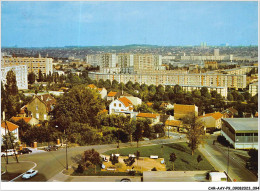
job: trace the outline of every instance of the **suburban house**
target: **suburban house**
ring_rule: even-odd
[[[174,104],[174,119],[177,120],[181,119],[188,115],[192,115],[196,117],[198,116],[198,107],[194,105],[186,105],[178,104]]]
[[[178,120],[166,120],[165,124],[166,130],[170,130],[168,129],[174,130],[179,132],[180,127],[182,127],[182,121]]]
[[[227,119],[222,119],[223,124],[222,125],[221,134],[226,138],[229,143],[233,145],[235,149],[251,149],[253,148],[258,149],[258,119],[256,118],[225,118]]]
[[[120,97],[121,93],[120,92],[116,92],[110,91],[107,95],[107,101],[113,101],[118,98]]]
[[[56,103],[56,100],[52,96],[48,94],[43,94],[45,95],[39,95],[41,96],[35,95],[33,98],[27,105],[28,113],[29,111],[29,116],[30,116],[37,119],[41,121],[45,120],[49,120],[50,118],[49,112],[53,110]]]
[[[133,112],[133,105],[131,101],[125,97],[120,97],[122,98],[119,98],[111,102],[109,106],[109,114],[114,114],[112,113],[118,114],[128,112]]]
[[[104,88],[97,88],[94,84],[90,84],[86,87],[90,87],[89,88],[97,90],[99,94],[100,94],[102,99],[106,99],[107,97],[107,90]]]
[[[231,107],[227,109],[222,112],[223,116],[223,118],[233,118],[233,117],[238,115],[238,111],[232,107]]]
[[[160,115],[159,114],[147,113],[138,113],[136,117],[137,119],[140,118],[150,119],[152,122],[152,124],[155,124],[160,122]]]
[[[17,115],[20,117],[28,117],[28,114],[27,105],[24,105],[20,110],[19,114]]]
[[[216,129],[221,129],[222,123],[221,119],[223,116],[220,112],[216,112],[214,113],[209,113],[207,114],[203,113],[203,116],[200,116],[199,119],[203,124],[205,128],[206,126],[206,132],[212,132]]]
[[[173,109],[174,107],[175,106],[171,104],[166,102],[163,102],[160,106],[161,109]]]
[[[135,105],[141,105],[142,104],[142,100],[140,98],[132,96],[119,96],[121,97],[125,97],[131,101],[133,105],[137,106]]]
[[[39,124],[39,120],[35,119],[37,118],[29,117],[13,117],[9,120],[13,120],[12,121],[16,122],[20,120],[24,120],[24,121],[32,126]]]
[[[1,124],[1,135],[3,136],[7,134],[8,134],[8,129],[10,133],[13,133],[16,138],[15,142],[19,141],[19,130],[18,132],[19,126],[15,124],[8,121],[7,120],[5,124],[5,121],[2,121]],[[1,139],[2,141],[3,144],[3,139]]]

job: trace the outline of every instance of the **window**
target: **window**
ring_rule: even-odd
[[[36,110],[38,110],[38,106],[36,106]]]
[[[116,103],[114,103],[114,107],[116,107]]]
[[[39,113],[36,113],[36,119],[39,119]]]
[[[119,107],[121,107],[121,104],[119,104]]]
[[[44,114],[44,120],[47,120],[47,114]]]

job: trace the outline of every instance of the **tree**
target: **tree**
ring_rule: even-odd
[[[90,124],[90,126],[95,127],[97,127],[99,123],[99,119],[98,115],[100,115],[100,111],[104,109],[105,107],[103,100],[97,92],[97,91],[90,89],[83,85],[79,85],[74,87],[66,94],[61,98],[59,99],[57,104],[53,112],[54,118],[54,119],[58,121],[62,121],[65,117],[67,118],[71,118],[72,123],[73,122],[86,123]]]
[[[173,91],[174,89],[174,93],[177,94],[181,92],[181,87],[179,85],[175,85]]]
[[[258,150],[254,149],[250,149],[248,152],[248,155],[250,156],[249,163],[252,164],[250,165],[254,167],[254,169],[258,169]]]
[[[243,102],[244,100],[244,96],[241,94],[239,94],[237,98],[237,100]]]
[[[83,157],[85,164],[88,162],[89,162],[94,165],[95,165],[95,174],[96,172],[96,166],[100,164],[101,164],[101,158],[98,152],[93,149],[89,150],[88,150],[84,152],[84,156]]]
[[[233,101],[234,99],[232,94],[230,93],[227,94],[227,98],[229,101]]]
[[[132,138],[134,131],[135,133],[136,127],[136,120],[135,119],[131,119],[125,126],[125,131],[129,134],[130,138],[130,142],[132,143]]]
[[[206,97],[206,96],[208,92],[208,91],[207,87],[203,87],[200,89],[201,95],[202,96]]]
[[[203,160],[201,156],[202,155],[198,155],[197,160],[198,163],[197,168],[198,170],[198,167],[199,163]]]
[[[38,78],[38,82],[42,82],[43,80],[43,75],[41,70],[39,70]]]
[[[21,141],[24,141],[24,136],[27,130],[29,130],[31,127],[31,125],[25,122],[24,119],[20,119],[22,120],[19,120],[15,122],[16,121],[10,121],[19,126],[19,137]]]
[[[193,115],[186,115],[183,119],[183,123],[188,132],[187,133],[187,138],[189,142],[188,145],[190,148],[192,152],[192,156],[193,155],[195,150],[197,149],[199,145],[203,143],[205,133],[204,130],[204,126],[201,120],[200,120],[196,117]]]
[[[33,72],[30,72],[28,75],[28,82],[29,84],[33,84],[35,82],[36,76]]]
[[[8,131],[6,135],[2,135],[2,142],[3,140],[2,149],[4,150],[8,149],[12,149],[13,148],[12,144],[13,145],[17,139],[11,131],[10,133],[10,137],[8,133]],[[6,147],[7,144],[7,149]],[[16,144],[15,146],[17,146]]]
[[[143,120],[141,119],[137,119],[136,122],[136,129],[134,133],[133,134],[135,139],[137,143],[137,148],[138,146],[138,142],[142,139],[143,131],[143,125],[144,127],[143,122]]]
[[[172,167],[173,169],[171,170],[174,170],[174,163],[177,158],[177,157],[175,153],[171,153],[170,156],[169,162],[170,160],[172,163]]]
[[[6,79],[6,83],[5,88],[7,95],[9,95],[14,96],[18,94],[18,89],[16,80],[16,76],[14,72],[11,70],[7,72]]]

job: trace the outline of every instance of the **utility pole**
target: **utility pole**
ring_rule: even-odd
[[[227,173],[228,175],[229,165],[229,145],[228,148],[228,158],[227,169]]]
[[[68,144],[67,140],[67,136],[66,139],[66,170],[68,170],[68,164],[67,151],[67,142]]]

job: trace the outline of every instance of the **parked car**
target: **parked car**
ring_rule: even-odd
[[[57,151],[58,149],[59,148],[55,145],[51,146],[49,146],[44,148],[45,151]]]
[[[132,181],[128,178],[123,178],[123,180],[122,178],[120,182],[130,182]]]
[[[7,156],[12,156],[13,155],[18,154],[18,152],[16,151],[12,151],[14,150],[11,149],[7,150]],[[6,151],[2,151],[1,153],[1,157],[2,157],[6,156]]]
[[[246,168],[249,170],[253,170],[253,164],[252,166],[251,162],[247,161],[249,162],[246,162]]]
[[[24,179],[28,179],[36,175],[38,172],[39,171],[31,169],[29,170],[25,173],[23,174],[22,178]]]
[[[23,149],[18,151],[18,154],[26,154],[33,153],[31,152],[33,151],[28,148],[23,148]]]

